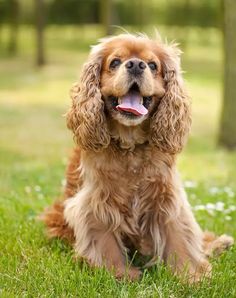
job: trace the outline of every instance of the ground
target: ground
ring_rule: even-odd
[[[68,157],[73,146],[72,136],[66,128],[63,115],[69,105],[68,91],[72,83],[77,80],[81,64],[87,55],[88,45],[92,39],[90,31],[67,28],[62,29],[50,28],[47,33],[48,65],[38,71],[33,64],[33,34],[30,28],[21,31],[20,42],[21,50],[16,58],[11,58],[1,53],[0,70],[0,197],[0,297],[7,297],[222,297],[236,297],[236,249],[232,248],[219,258],[212,260],[213,268],[213,278],[197,285],[189,286],[178,281],[165,267],[157,266],[144,272],[143,278],[139,281],[130,283],[126,281],[117,282],[110,274],[103,270],[95,270],[74,261],[71,247],[59,240],[48,240],[42,223],[37,220],[37,216],[60,195],[64,182],[64,172]],[[236,237],[236,153],[228,152],[216,147],[222,91],[222,58],[219,33],[215,30],[204,31],[199,29],[189,33],[190,41],[183,55],[183,66],[189,92],[193,99],[193,127],[187,147],[179,157],[178,164],[195,215],[203,229],[210,230],[218,234],[226,233]],[[88,39],[80,44],[81,34]],[[174,30],[169,36],[175,35]]]

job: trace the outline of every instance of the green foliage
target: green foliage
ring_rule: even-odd
[[[221,19],[220,0],[213,1],[205,0],[198,1],[188,0],[175,1],[171,0],[168,5],[165,12],[166,14],[166,25],[189,26],[214,27],[220,27],[221,23]]]
[[[48,23],[57,24],[68,24],[99,23],[99,1],[95,0],[83,1],[85,0],[69,0],[65,1],[59,0],[53,0],[48,7]]]
[[[9,6],[10,1],[8,2],[5,0],[0,0],[0,24],[2,23],[6,23],[4,22],[8,21],[9,17],[10,4]]]
[[[48,241],[43,224],[36,219],[44,208],[53,202],[61,193],[67,159],[73,145],[72,137],[65,124],[65,120],[62,116],[69,106],[69,88],[78,76],[78,72],[87,55],[88,45],[95,43],[96,27],[88,27],[80,29],[71,27],[51,27],[46,32],[48,48],[49,64],[40,70],[33,69],[31,59],[33,48],[32,29],[23,27],[20,37],[21,50],[16,58],[0,60],[0,174],[0,297],[131,297],[179,297],[236,297],[235,279],[236,275],[236,248],[232,249],[219,258],[212,260],[214,270],[212,279],[193,286],[182,284],[164,266],[156,266],[145,272],[140,282],[116,281],[106,270],[93,269],[73,259],[73,250],[60,240]],[[235,206],[236,178],[236,153],[228,153],[215,147],[219,111],[221,100],[221,70],[220,33],[216,30],[190,29],[189,34],[190,44],[182,58],[188,89],[193,98],[193,127],[188,146],[180,156],[178,163],[194,213],[203,228],[214,231],[218,234],[227,233],[236,237],[236,211],[231,206]],[[159,28],[164,36],[170,37],[181,35],[181,30],[176,28]],[[219,208],[219,202],[224,203],[224,208]]]
[[[171,0],[167,1],[163,0],[156,1],[134,0],[124,1],[126,0],[111,0],[111,25],[135,25],[139,27],[150,24],[155,25],[195,26],[208,27],[219,27],[221,17],[220,0]],[[100,21],[99,13],[103,9],[101,5],[102,1],[98,0],[44,0],[47,20],[47,24],[89,24],[93,23],[98,24]],[[34,24],[34,1],[26,0],[18,0],[21,12],[21,22],[25,24]],[[8,22],[12,9],[10,0],[0,0],[0,22]]]

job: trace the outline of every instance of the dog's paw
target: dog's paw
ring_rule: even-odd
[[[140,279],[142,273],[138,268],[131,266],[132,267],[125,268],[121,268],[116,270],[115,278],[116,277],[118,279],[122,279],[126,278],[131,281],[134,281]]]
[[[198,283],[204,280],[204,279],[208,279],[211,278],[212,274],[212,267],[210,263],[206,260],[202,260],[199,264],[193,266],[193,265],[188,268],[185,267],[183,271],[177,273],[183,283],[193,284]]]

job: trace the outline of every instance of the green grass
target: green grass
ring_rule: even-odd
[[[213,278],[194,286],[182,285],[165,267],[157,266],[145,272],[141,281],[130,283],[126,281],[118,282],[105,270],[94,270],[73,260],[73,252],[71,248],[59,240],[50,241],[46,238],[43,224],[36,220],[37,215],[61,193],[66,163],[73,144],[70,132],[66,129],[65,120],[62,116],[69,104],[68,90],[79,74],[80,66],[87,54],[86,49],[88,44],[94,41],[91,33],[86,32],[81,49],[76,30],[51,28],[47,34],[49,64],[39,71],[33,67],[32,53],[33,53],[31,29],[24,29],[21,34],[21,50],[16,58],[10,58],[3,54],[0,63],[0,199],[0,297],[236,297],[236,248],[232,249],[219,258],[213,260]],[[212,230],[218,234],[227,233],[236,237],[236,212],[232,206],[235,206],[236,178],[236,153],[229,153],[216,147],[221,98],[221,80],[222,74],[219,36],[217,32],[209,32],[209,40],[193,31],[190,37],[192,41],[185,50],[183,61],[189,91],[193,98],[193,127],[188,145],[179,158],[179,166],[192,206],[206,205],[208,203],[224,202],[223,210],[212,210],[209,204],[207,210],[193,210],[202,228]],[[164,34],[174,34],[163,28]]]

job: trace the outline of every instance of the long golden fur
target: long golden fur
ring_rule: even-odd
[[[50,236],[65,238],[73,242],[76,255],[84,259],[93,266],[105,266],[119,278],[127,274],[131,280],[140,277],[140,270],[132,265],[126,267],[126,256],[133,249],[146,256],[150,256],[147,267],[158,261],[163,261],[170,265],[174,273],[188,273],[189,280],[196,281],[204,275],[209,275],[211,270],[207,257],[215,251],[219,253],[233,243],[233,239],[225,235],[218,238],[211,234],[202,232],[193,215],[176,168],[176,154],[181,151],[186,141],[191,124],[190,101],[184,87],[180,65],[180,52],[176,46],[152,40],[143,35],[124,34],[104,39],[93,48],[82,72],[81,81],[73,87],[71,93],[72,105],[67,115],[67,125],[73,132],[77,145],[68,167],[64,202],[58,202],[43,214]],[[128,100],[136,107],[132,110],[118,106]]]

